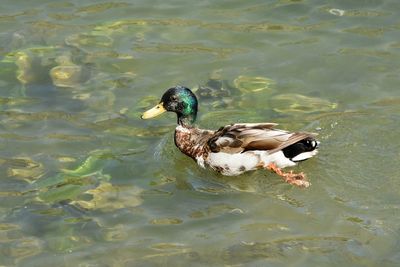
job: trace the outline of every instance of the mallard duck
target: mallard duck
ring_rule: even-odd
[[[198,108],[198,102],[196,96],[190,89],[180,86],[176,86],[166,91],[157,105],[144,113],[140,118],[147,119],[155,117],[167,111],[177,113],[177,124],[174,137],[175,145],[185,154],[193,159],[203,168],[208,167],[224,175],[232,176],[258,169],[269,169],[283,178],[285,182],[302,187],[306,187],[310,185],[304,173],[283,172],[281,168],[292,166],[317,154],[317,150],[319,143],[315,138],[316,134],[304,132],[290,132],[283,130],[275,129],[276,123],[237,123],[224,126],[215,131],[197,128],[195,124]]]

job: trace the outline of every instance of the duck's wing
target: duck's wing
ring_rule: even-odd
[[[304,139],[309,138],[314,138],[315,134],[303,132],[296,132],[292,133],[284,130],[274,129],[277,124],[273,123],[239,123],[222,127],[217,131],[213,135],[208,141],[208,146],[212,152],[221,152],[233,154],[236,153],[240,153],[251,150],[265,150],[272,154],[273,153],[283,149]]]

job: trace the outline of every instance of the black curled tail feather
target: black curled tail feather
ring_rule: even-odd
[[[308,137],[306,138],[301,140],[281,150],[284,153],[285,157],[290,159],[294,158],[302,153],[306,152],[310,152],[313,151],[318,148],[319,142],[313,137]]]

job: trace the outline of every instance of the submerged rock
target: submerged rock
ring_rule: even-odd
[[[263,91],[270,91],[273,84],[276,82],[272,80],[264,77],[250,76],[243,76],[241,75],[234,80],[234,84],[236,88],[237,88],[243,93],[247,93]]]
[[[274,111],[281,113],[303,113],[322,112],[326,112],[336,108],[337,104],[321,98],[313,97],[306,96],[298,94],[282,94],[271,97],[270,104]]]
[[[210,78],[204,86],[200,86],[196,88],[193,90],[200,99],[204,99],[215,98],[220,99],[224,97],[230,97],[232,88],[227,81],[223,80],[211,79]]]
[[[16,77],[19,82],[25,85],[26,84],[41,83],[46,82],[50,79],[45,74],[49,69],[55,65],[54,60],[56,56],[56,47],[50,46],[48,47],[33,47],[21,50],[14,51],[7,54],[2,61],[4,63],[13,63],[17,66],[16,73]]]
[[[105,211],[110,211],[118,209],[127,208],[133,208],[142,204],[143,201],[140,195],[143,190],[138,187],[127,187],[115,186],[108,182],[102,181],[97,188],[86,191],[85,194],[91,195],[91,199],[87,201],[81,200],[73,201],[75,202],[71,203],[77,205],[86,209],[93,209]]]
[[[54,85],[58,87],[73,88],[86,81],[89,77],[88,69],[87,69],[72,62],[70,55],[64,55],[56,58],[56,61],[59,65],[51,69],[49,73]]]
[[[4,159],[5,163],[10,166],[9,167],[7,171],[7,175],[11,177],[16,177],[16,178],[24,180],[28,182],[32,182],[40,178],[45,172],[43,164],[39,162],[37,162],[29,158],[23,157],[19,157],[21,158]]]
[[[193,88],[193,92],[198,96],[203,105],[211,104],[212,108],[221,107],[226,107],[230,105],[233,101],[233,96],[237,91],[236,87],[231,86],[227,80],[216,78],[210,78],[205,84],[197,87],[198,88]]]

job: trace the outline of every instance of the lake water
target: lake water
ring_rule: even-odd
[[[400,2],[396,0],[342,0],[326,1],[304,0],[248,1],[120,1],[16,1],[2,0],[0,13],[0,266],[344,266],[400,266],[400,166]],[[158,102],[165,90],[177,84],[196,89],[200,105],[198,123],[202,128],[216,129],[231,122],[277,122],[282,129],[318,132],[321,145],[318,156],[301,164],[292,170],[305,172],[312,184],[308,189],[301,189],[283,183],[279,177],[267,171],[258,171],[235,177],[224,177],[199,167],[178,151],[173,142],[175,115],[169,114],[153,120],[141,121],[140,114]]]

